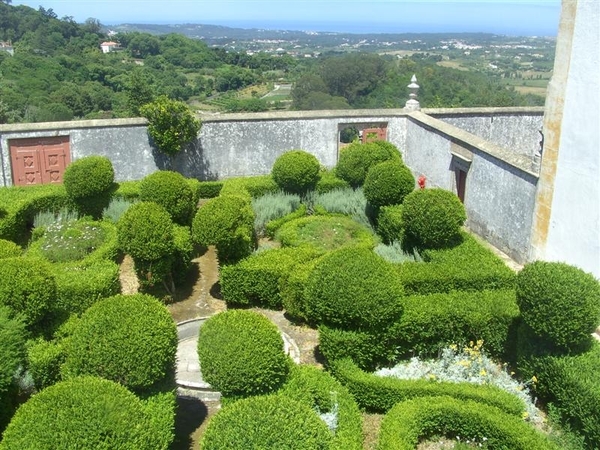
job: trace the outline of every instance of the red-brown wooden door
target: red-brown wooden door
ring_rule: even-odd
[[[70,149],[68,136],[61,136],[57,137],[16,139],[11,139],[9,143],[11,158],[14,185],[24,185],[58,183],[62,183],[62,176],[66,167],[70,161]]]
[[[362,139],[362,143],[366,143],[371,142],[375,140],[386,140],[387,136],[387,128],[368,128],[363,130]]]

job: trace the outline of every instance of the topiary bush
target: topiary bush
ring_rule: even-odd
[[[516,290],[517,294],[517,301],[523,320],[537,336],[544,340],[548,348],[561,352],[576,352],[580,347],[589,342],[590,337],[600,322],[600,283],[592,275],[566,263],[537,261],[525,266],[517,276]]]
[[[24,367],[25,357],[25,346],[27,335],[25,325],[19,316],[14,317],[13,313],[8,307],[0,305],[0,351],[0,435],[9,421],[16,406],[16,402],[15,375],[20,367]]]
[[[415,180],[409,168],[397,162],[393,161],[389,162],[380,163],[371,167],[367,173],[363,187],[365,196],[370,204],[377,209],[385,206],[401,204],[406,196],[415,189]]]
[[[288,381],[278,393],[279,394],[301,402],[316,411],[329,428],[332,435],[332,440],[329,449],[334,450],[363,450],[362,415],[354,399],[347,389],[343,386],[328,373],[314,366],[304,365],[298,365],[293,367]]]
[[[50,264],[40,259],[18,257],[3,259],[0,265],[0,305],[4,305],[10,308],[14,314],[22,314],[25,323],[30,331],[37,333],[43,331],[56,306],[57,300],[57,291],[56,282]]]
[[[332,190],[349,188],[350,186],[347,182],[336,176],[335,170],[331,169],[322,169],[320,173],[320,177],[315,189],[318,193],[323,194],[332,191]]]
[[[376,164],[387,161],[392,161],[401,162],[400,152],[393,152],[389,149],[374,142],[364,144],[355,141],[343,149],[340,153],[338,163],[335,169],[336,176],[350,184],[350,186],[355,187],[362,186],[369,169]]]
[[[229,310],[211,317],[201,326],[198,341],[198,352],[203,378],[225,397],[244,397],[269,393],[278,389],[286,381],[289,371],[290,360],[283,350],[283,340],[276,326],[265,317],[255,312],[240,310]]]
[[[385,206],[380,209],[377,219],[377,225],[376,229],[378,234],[386,244],[391,244],[394,242],[401,242],[402,240],[404,229],[404,223],[402,219],[402,205],[392,205],[388,206]]]
[[[57,303],[59,308],[68,314],[81,314],[97,301],[120,293],[119,267],[115,262],[106,260],[83,266],[78,265],[72,266],[54,266],[54,273],[57,289]]]
[[[301,195],[309,191],[314,190],[320,178],[320,164],[315,156],[302,150],[293,150],[284,153],[277,158],[271,170],[271,175],[274,181],[284,192]]]
[[[235,262],[249,255],[256,246],[256,237],[254,231],[254,215],[250,200],[233,195],[222,195],[208,201],[197,211],[192,224],[192,239],[197,244],[206,246],[215,245],[220,264]]]
[[[93,375],[115,381],[136,392],[147,392],[159,383],[173,376],[177,343],[177,334],[176,327],[166,307],[153,297],[143,294],[117,295],[97,302],[83,314],[67,344],[67,358],[62,370],[65,376]]]
[[[226,266],[221,269],[220,275],[221,293],[228,305],[253,305],[276,309],[281,309],[282,301],[280,293],[280,280],[293,272],[298,264],[304,263],[318,257],[320,253],[311,247],[294,247],[292,248],[281,248],[262,251],[247,258],[234,265]]]
[[[0,239],[0,259],[15,257],[22,256],[23,250],[18,245],[13,242],[8,240]]]
[[[415,190],[404,198],[402,216],[405,229],[405,236],[418,247],[425,248],[440,248],[450,246],[460,237],[460,229],[466,219],[465,208],[456,195],[451,192],[441,189],[436,188],[432,189]]]
[[[356,330],[376,330],[385,329],[401,315],[404,290],[392,265],[381,258],[370,249],[362,248],[344,248],[324,256],[316,265],[309,277],[306,289],[306,313],[309,320],[315,323]]]
[[[519,418],[505,413],[497,408],[468,400],[459,400],[448,397],[437,396],[420,398],[398,403],[387,413],[382,422],[378,445],[377,449],[384,450],[393,449],[397,450],[414,449],[422,439],[436,435],[459,436],[463,440],[484,442],[488,448],[502,448],[519,450],[540,449],[559,449],[545,435],[539,432]]]
[[[196,209],[197,199],[190,185],[184,176],[179,173],[170,171],[157,171],[145,177],[140,183],[140,201],[154,202],[164,207],[170,215],[173,222],[182,225],[190,225]]]
[[[101,156],[88,156],[77,160],[67,166],[63,175],[63,183],[68,197],[76,206],[81,215],[90,215],[96,219],[101,217],[103,209],[108,206],[114,185],[114,170],[111,162],[107,157]]]
[[[140,282],[152,285],[167,278],[171,270],[172,256],[174,252],[174,242],[173,225],[170,214],[161,206],[153,202],[140,202],[131,206],[121,218],[117,224],[118,243],[121,250],[133,258]]]
[[[279,395],[248,398],[238,401],[222,410],[211,420],[201,441],[200,446],[201,450],[212,450],[285,449],[289,450],[328,449],[332,440],[332,436],[325,423],[319,417],[316,412],[302,402]]]
[[[140,399],[124,387],[110,381],[92,377],[83,377],[59,383],[46,389],[35,395],[19,408],[4,433],[0,446],[1,450],[35,450],[45,448],[88,448],[109,450],[117,448],[126,450],[151,449],[168,449],[170,442],[165,442],[164,434],[171,432],[161,428]]]

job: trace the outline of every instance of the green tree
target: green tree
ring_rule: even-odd
[[[160,151],[170,156],[175,156],[181,149],[185,145],[196,139],[201,126],[200,121],[194,117],[191,111],[185,103],[176,100],[172,100],[165,96],[160,96],[156,100],[141,107],[140,112],[142,116],[148,119],[148,132]]]
[[[127,97],[127,106],[130,113],[134,116],[140,116],[140,108],[144,105],[151,102],[154,98],[155,94],[152,88],[152,79],[148,74],[148,73],[140,69],[136,69],[131,72],[126,83]]]

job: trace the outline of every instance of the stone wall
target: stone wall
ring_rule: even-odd
[[[514,152],[531,157],[541,150],[543,118],[544,111],[543,107],[522,107],[518,108],[468,108],[446,109],[424,109],[423,112],[431,116]]]
[[[419,112],[413,112],[409,117],[407,128],[407,152],[405,160],[416,176],[425,175],[428,187],[438,187],[457,192],[456,169],[466,172],[464,202],[468,218],[467,227],[520,263],[527,262],[538,175],[533,168],[533,162],[531,158],[516,154],[458,128]]]

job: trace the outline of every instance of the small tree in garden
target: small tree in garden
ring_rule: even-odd
[[[574,352],[589,341],[591,335],[600,322],[600,283],[592,275],[566,263],[537,261],[525,266],[517,276],[517,300],[523,320],[537,337],[543,339],[549,348],[564,352]]]
[[[173,293],[174,287],[171,272],[173,257],[175,250],[173,226],[170,214],[161,206],[153,202],[140,202],[131,206],[120,219],[117,225],[119,248],[133,258],[140,283],[151,286],[158,282],[162,282],[169,293]],[[164,283],[168,278],[171,282],[170,288]]]
[[[402,216],[405,229],[405,236],[412,244],[422,248],[440,248],[449,246],[460,237],[460,229],[466,219],[465,207],[454,193],[438,188],[432,189],[414,190],[404,198]]]
[[[364,144],[358,142],[354,142],[342,149],[336,169],[336,176],[347,182],[353,187],[362,186],[368,171],[373,165],[387,161],[392,161],[401,162],[401,156],[392,144],[386,145],[381,144],[378,141]]]
[[[108,206],[110,199],[114,182],[114,170],[111,162],[107,157],[101,156],[88,156],[75,161],[66,168],[63,177],[64,186],[68,197],[74,204],[81,215],[90,215],[96,219],[100,218],[104,209]]]
[[[307,152],[300,150],[294,150],[281,154],[275,162],[272,169],[271,174],[276,184],[284,191],[288,193],[301,195],[315,188],[320,178],[320,164],[315,156]]]
[[[140,109],[140,114],[148,120],[148,133],[161,152],[171,157],[177,155],[184,145],[189,143],[196,138],[200,129],[201,125],[200,121],[194,117],[191,111],[186,104],[180,101],[172,100],[165,96],[161,96],[152,102],[142,106]]]
[[[154,202],[164,207],[171,216],[173,221],[181,225],[190,225],[196,206],[194,192],[184,176],[179,173],[170,171],[157,171],[145,177],[140,184],[140,199],[143,201],[149,201]]]

